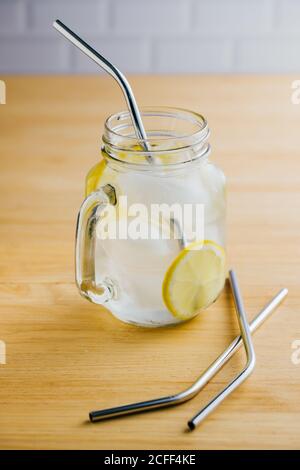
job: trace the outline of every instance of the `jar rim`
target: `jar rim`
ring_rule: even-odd
[[[136,134],[125,135],[120,132],[122,128],[122,124],[126,119],[131,121],[130,112],[127,110],[112,114],[106,119],[105,123],[104,142],[111,144],[123,150],[128,150],[126,143],[132,144],[133,139],[140,143],[144,142],[150,144],[154,142],[162,142],[167,143],[168,141],[173,143],[171,147],[163,150],[177,150],[197,144],[207,138],[209,134],[209,130],[207,121],[203,115],[187,109],[174,107],[165,106],[153,107],[141,107],[141,118],[153,117],[172,118],[186,123],[188,122],[196,126],[196,130],[176,136],[164,134],[157,136],[151,136],[146,139],[137,139]],[[141,149],[135,149],[135,152],[146,153],[142,147]],[[121,123],[116,130],[113,124],[115,122]],[[161,151],[151,147],[151,153]],[[175,144],[177,140],[178,145]]]
[[[160,106],[161,107],[145,107],[141,109],[141,115],[148,139],[144,140],[137,138],[129,110],[122,111],[108,117],[105,123],[104,134],[102,138],[104,151],[103,156],[111,161],[127,164],[132,168],[136,167],[154,170],[162,169],[162,167],[177,168],[181,164],[197,160],[201,157],[210,155],[210,147],[208,139],[210,133],[206,119],[200,114],[186,109]],[[149,163],[159,163],[159,165],[149,165]]]

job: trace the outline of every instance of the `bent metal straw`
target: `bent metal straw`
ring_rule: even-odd
[[[131,87],[128,81],[122,72],[104,57],[94,49],[75,33],[58,19],[53,23],[53,27],[91,59],[115,79],[119,85],[124,95],[132,120],[133,126],[135,130],[137,138],[141,140],[141,144],[146,152],[150,152],[150,147],[147,140],[147,136],[135,98]],[[154,163],[154,159],[149,153],[146,157],[149,163]]]
[[[199,393],[202,389],[228,361],[232,356],[242,345],[242,340],[241,336],[237,336],[232,342],[201,375],[190,387],[183,391],[176,394],[155,399],[112,408],[95,411],[90,412],[89,417],[92,422],[124,415],[136,413],[171,406],[178,405],[191,399]],[[279,305],[284,299],[289,291],[283,287],[276,295],[249,324],[250,332],[254,333]]]
[[[254,369],[256,361],[254,349],[251,336],[250,328],[247,321],[247,318],[237,280],[235,273],[230,270],[229,275],[230,284],[233,296],[242,338],[246,353],[247,359],[247,363],[241,372],[237,374],[235,378],[219,393],[198,413],[188,422],[189,429],[193,430],[228,396],[240,385],[247,379]]]

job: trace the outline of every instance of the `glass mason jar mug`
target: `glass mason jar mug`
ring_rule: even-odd
[[[136,325],[153,327],[180,323],[193,317],[214,302],[223,289],[225,277],[225,178],[221,170],[209,160],[210,146],[208,142],[209,130],[206,120],[200,115],[190,111],[172,108],[143,109],[142,116],[148,139],[148,151],[137,141],[129,113],[121,112],[106,119],[102,150],[102,160],[91,169],[86,178],[86,198],[80,209],[77,225],[76,242],[76,280],[79,291],[87,299],[98,304],[103,304],[119,319]]]

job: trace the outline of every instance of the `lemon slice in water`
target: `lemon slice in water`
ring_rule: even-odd
[[[86,196],[95,191],[96,191],[102,178],[104,171],[107,165],[105,159],[102,159],[90,170],[86,178]]]
[[[225,278],[225,253],[223,248],[214,242],[206,239],[205,241],[195,242],[189,245],[180,252],[166,272],[162,287],[162,291],[163,299],[167,307],[172,314],[179,319],[184,320],[190,319],[213,302],[218,296],[224,286]]]

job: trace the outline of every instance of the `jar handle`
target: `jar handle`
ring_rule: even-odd
[[[113,298],[113,289],[109,282],[103,281],[97,284],[95,274],[95,259],[96,237],[96,227],[98,222],[102,216],[104,209],[110,204],[116,205],[115,189],[109,184],[90,194],[83,202],[79,211],[76,230],[76,253],[75,257],[76,271],[76,283],[81,295],[87,299],[97,304],[102,304]]]

